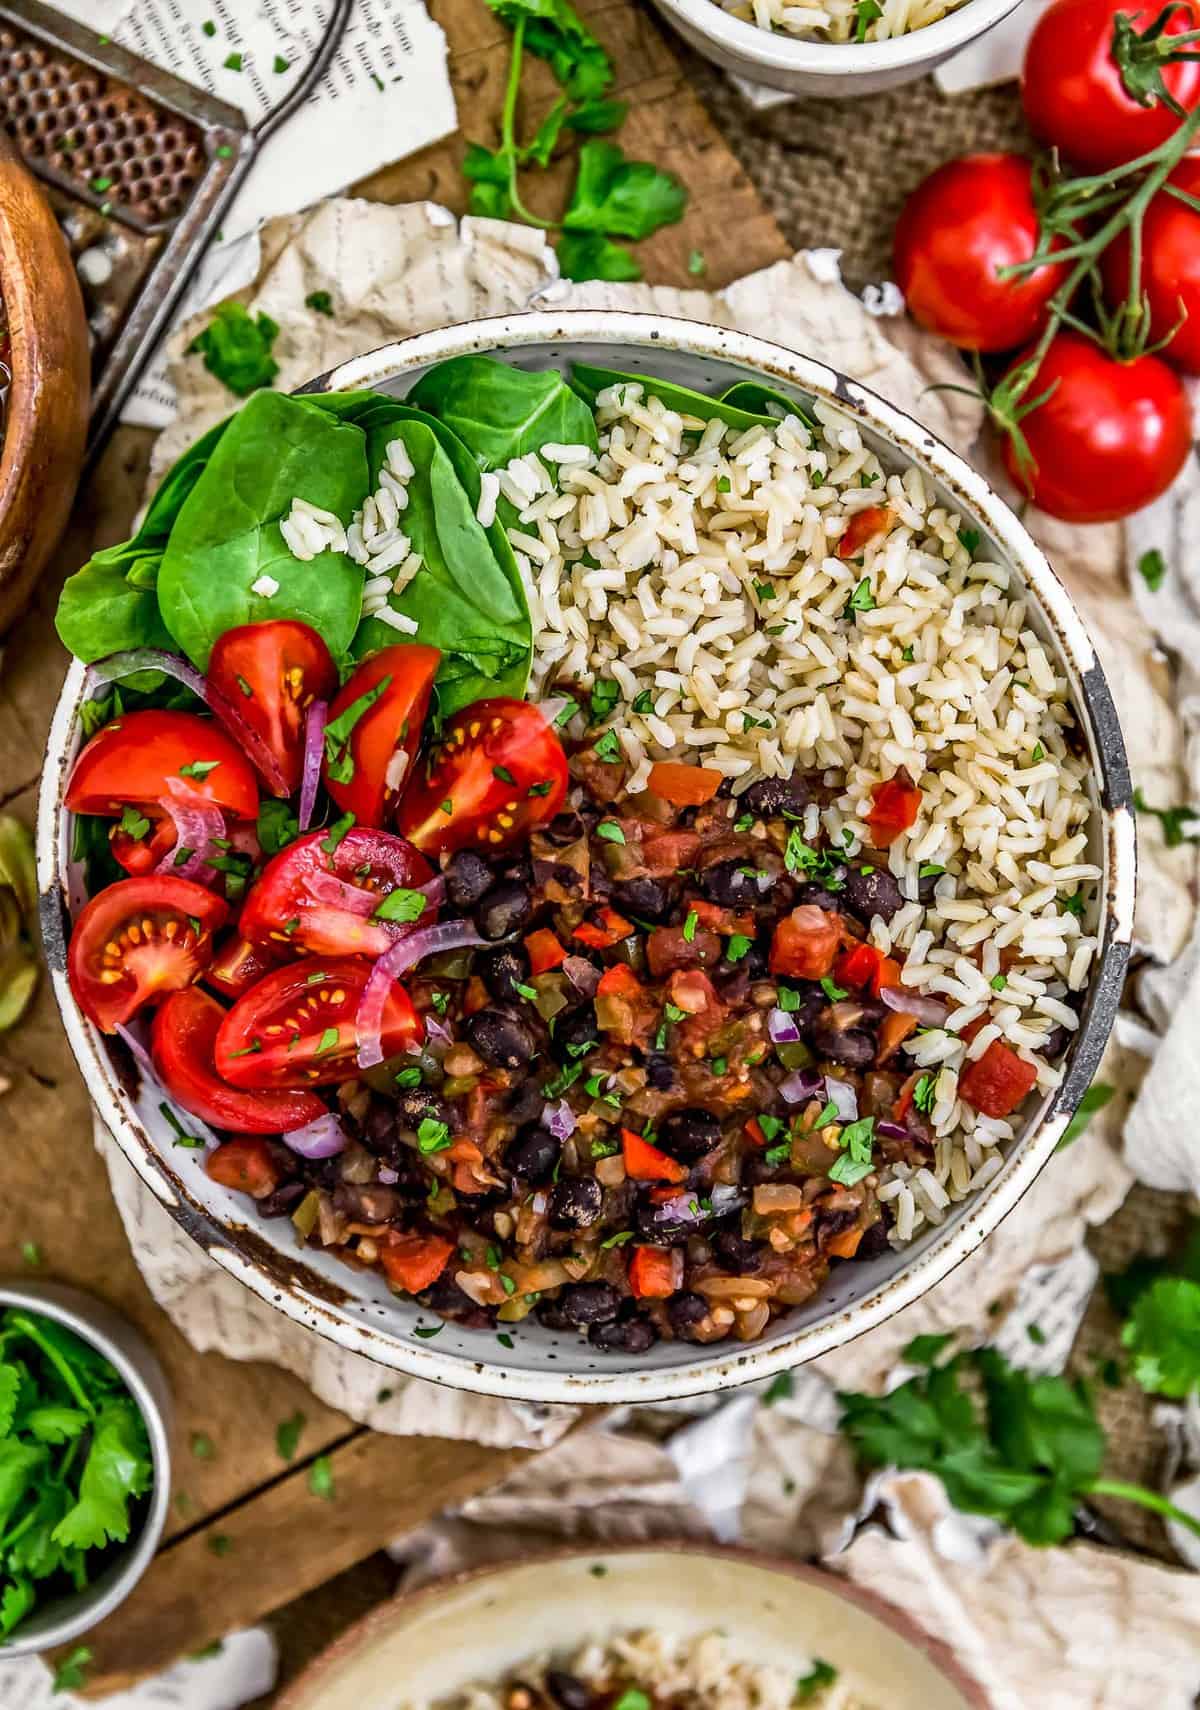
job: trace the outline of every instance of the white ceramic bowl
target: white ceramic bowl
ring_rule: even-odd
[[[1060,582],[1015,516],[978,474],[921,426],[866,389],[813,360],[739,332],[657,316],[608,311],[561,311],[482,321],[423,334],[351,360],[304,389],[330,391],[366,386],[402,397],[427,368],[461,352],[492,352],[524,368],[567,367],[572,360],[637,370],[710,391],[756,376],[806,402],[818,397],[850,414],[885,463],[921,466],[941,494],[1012,565],[1029,592],[1030,618],[1069,678],[1093,764],[1096,808],[1091,859],[1102,865],[1100,956],[1060,1089],[1042,1098],[993,1182],[902,1251],[838,1269],[817,1298],[776,1321],[763,1340],[747,1345],[662,1342],[640,1359],[607,1353],[532,1323],[510,1326],[512,1345],[447,1322],[431,1341],[414,1334],[438,1322],[410,1301],[393,1296],[378,1273],[350,1269],[331,1255],[298,1246],[289,1220],[259,1221],[244,1198],[207,1178],[200,1154],[176,1147],[157,1086],[143,1085],[124,1047],[100,1035],[80,1014],[65,974],[66,910],[83,900],[61,798],[79,740],[84,667],[72,665],[52,725],[39,809],[38,863],[45,951],[70,1042],[101,1116],[148,1186],[215,1261],[293,1319],[390,1367],[479,1393],[547,1402],[601,1403],[660,1400],[725,1388],[789,1368],[845,1343],[919,1297],[979,1245],[1023,1194],[1053,1152],[1072,1111],[1095,1072],[1118,1002],[1131,938],[1135,851],[1128,770],[1112,701],[1086,631]]]
[[[585,1645],[649,1627],[676,1638],[699,1637],[720,1629],[737,1657],[794,1671],[817,1656],[831,1664],[862,1701],[892,1710],[989,1710],[987,1698],[946,1646],[873,1595],[807,1565],[734,1549],[683,1544],[566,1551],[438,1581],[374,1611],[335,1642],[284,1695],[276,1710],[396,1710],[397,1704],[434,1704],[476,1682],[498,1681],[541,1651],[565,1661]]]
[[[828,43],[765,30],[726,13],[716,0],[653,0],[659,11],[699,53],[727,71],[793,95],[842,98],[867,95],[924,77],[967,44],[979,38],[1014,10],[1021,0],[966,0],[954,12],[923,28],[892,39],[859,43]]]

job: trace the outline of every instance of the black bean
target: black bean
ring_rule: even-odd
[[[519,986],[528,984],[530,973],[529,957],[522,945],[505,945],[492,950],[481,952],[477,959],[478,970],[491,996],[500,1002],[518,1004],[522,1001],[522,994],[515,989]]]
[[[335,1209],[356,1221],[379,1224],[397,1220],[403,1211],[404,1203],[401,1196],[393,1187],[343,1182],[334,1190],[333,1198]]]
[[[536,1077],[522,1077],[512,1090],[506,1104],[505,1115],[508,1121],[518,1128],[535,1121],[540,1117],[545,1101],[540,1080]]]
[[[599,1040],[599,1031],[593,1004],[589,1001],[581,1007],[556,1017],[553,1032],[553,1040],[556,1053],[572,1060],[583,1054],[583,1047],[597,1044]]]
[[[756,780],[737,799],[738,808],[750,812],[761,818],[776,817],[784,813],[799,815],[814,797],[806,775],[794,773],[790,778],[773,777]]]
[[[658,1340],[658,1332],[652,1321],[641,1313],[632,1317],[607,1323],[593,1324],[589,1332],[589,1342],[596,1347],[608,1351],[638,1354],[647,1352]]]
[[[669,1090],[675,1083],[675,1070],[670,1058],[664,1054],[651,1053],[646,1060],[647,1085],[654,1089],[661,1091]]]
[[[494,1323],[496,1308],[482,1308],[460,1288],[453,1278],[453,1266],[449,1266],[435,1282],[418,1297],[421,1303],[443,1317],[473,1329],[487,1328]]]
[[[698,1107],[689,1107],[671,1112],[663,1121],[657,1143],[670,1155],[684,1162],[694,1163],[717,1145],[721,1137],[720,1121],[712,1112]]]
[[[559,814],[542,829],[539,835],[556,847],[566,847],[578,841],[584,834],[586,829],[584,821],[578,813],[569,810]]]
[[[519,1068],[535,1055],[536,1041],[531,1028],[522,1021],[497,1009],[487,1008],[472,1015],[465,1021],[465,1031],[470,1045],[486,1062],[509,1069]]]
[[[614,883],[611,894],[613,903],[621,912],[649,920],[659,921],[664,917],[670,907],[671,893],[665,882],[647,876],[634,878]]]
[[[853,1226],[857,1220],[858,1212],[855,1208],[843,1207],[827,1209],[818,1208],[816,1219],[816,1236],[819,1249],[823,1249],[829,1241]]]
[[[594,1223],[600,1215],[603,1201],[603,1191],[599,1182],[592,1177],[572,1177],[561,1180],[553,1186],[549,1197],[548,1212],[551,1227],[562,1230],[585,1228]]]
[[[592,1703],[592,1691],[577,1677],[562,1670],[548,1669],[545,1676],[546,1687],[550,1695],[561,1710],[589,1710]]]
[[[1054,1061],[1064,1052],[1074,1032],[1059,1022],[1050,1032],[1043,1047],[1043,1054],[1048,1061]]]
[[[765,978],[768,972],[768,950],[766,946],[754,939],[743,955],[735,962],[727,961],[729,940],[725,940],[725,957],[718,971],[718,975],[742,974],[749,982]]]
[[[873,1062],[878,1047],[869,1033],[857,1028],[839,1028],[833,1020],[831,1011],[827,1009],[817,1020],[812,1030],[812,1041],[815,1049],[831,1061],[853,1068],[865,1068]]]
[[[486,862],[475,852],[463,849],[454,854],[444,871],[447,899],[454,908],[464,911],[471,909],[494,883],[494,877]]]
[[[816,1020],[828,1006],[828,1001],[820,987],[803,982],[790,984],[788,989],[797,993],[799,1001],[797,1007],[786,1012],[790,1021],[794,1023],[803,1039],[811,1038]]]
[[[509,1144],[504,1154],[504,1166],[515,1176],[535,1186],[549,1177],[561,1153],[561,1142],[544,1128],[535,1124],[523,1129]]]
[[[884,1218],[880,1218],[865,1230],[855,1255],[855,1259],[867,1259],[881,1256],[889,1251],[888,1232],[888,1224]]]
[[[256,1210],[260,1217],[269,1219],[290,1214],[309,1191],[307,1184],[300,1181],[293,1181],[282,1185],[269,1194],[256,1201]]]
[[[734,908],[756,907],[770,892],[775,877],[769,871],[750,860],[736,858],[716,863],[704,869],[700,876],[700,885],[706,897],[722,906]]]
[[[439,1094],[425,1087],[399,1088],[395,1106],[396,1115],[403,1126],[415,1130],[425,1118],[449,1123],[449,1108]]]
[[[805,882],[799,886],[795,893],[793,901],[795,906],[807,905],[817,907],[828,912],[841,913],[840,893],[832,892],[825,886],[816,882]]]
[[[936,873],[919,873],[918,880],[918,899],[922,904],[927,906],[933,902],[936,887],[942,875],[940,871]]]
[[[690,1291],[676,1294],[670,1298],[667,1304],[667,1311],[672,1328],[678,1332],[684,1331],[700,1322],[708,1315],[709,1307],[707,1300],[703,1296]]]
[[[488,940],[498,940],[518,931],[528,922],[533,910],[532,898],[527,886],[515,881],[507,880],[493,886],[479,901],[475,909],[475,919],[479,932]]]
[[[869,872],[859,868],[851,868],[846,877],[844,895],[848,908],[866,926],[876,914],[888,923],[900,909],[904,901],[899,885],[889,870],[881,867],[873,867]]]
[[[639,1199],[634,1210],[633,1218],[641,1239],[654,1245],[667,1247],[682,1245],[692,1236],[704,1229],[711,1219],[711,1213],[704,1210],[697,1196],[685,1193],[661,1205],[648,1198]]]
[[[714,1235],[711,1243],[714,1255],[724,1270],[732,1274],[742,1275],[755,1273],[760,1269],[764,1258],[763,1244],[744,1238],[734,1230],[721,1230]]]
[[[600,1281],[564,1286],[559,1299],[559,1309],[564,1321],[576,1327],[608,1322],[615,1318],[621,1303],[621,1297],[611,1284]]]

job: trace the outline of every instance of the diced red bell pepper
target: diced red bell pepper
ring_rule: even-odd
[[[605,1033],[622,1045],[643,1044],[657,1024],[658,1001],[642,984],[633,970],[623,963],[617,963],[604,971],[595,994],[597,1024]]]
[[[644,988],[631,967],[624,963],[617,963],[604,970],[596,989],[595,998],[617,995],[633,998],[643,994]]]
[[[687,1172],[683,1165],[630,1129],[622,1129],[621,1134],[626,1175],[633,1180],[678,1183],[686,1178]]]
[[[527,935],[523,941],[529,958],[531,975],[535,976],[554,969],[561,965],[567,953],[555,934],[547,928],[541,928]]]
[[[914,1032],[918,1024],[917,1018],[905,1012],[889,1012],[880,1023],[878,1036],[879,1046],[876,1060],[877,1064],[882,1064],[893,1054],[900,1044]]]
[[[877,998],[885,988],[899,989],[901,982],[901,965],[892,958],[881,956],[878,965],[869,982],[870,995]]]
[[[704,1015],[721,1008],[715,989],[708,977],[701,969],[678,969],[669,978],[667,990],[669,1000],[691,1017]]]
[[[386,1242],[380,1249],[380,1261],[389,1281],[413,1295],[430,1286],[442,1273],[454,1250],[453,1243],[439,1236],[424,1236],[412,1234],[401,1234],[389,1231]]]
[[[254,1137],[238,1137],[225,1142],[209,1155],[205,1163],[206,1172],[212,1180],[226,1187],[249,1194],[256,1199],[265,1198],[278,1187],[283,1177],[267,1139]]]
[[[857,989],[864,989],[869,985],[882,959],[881,953],[871,944],[859,942],[843,952],[837,959],[835,970],[835,981],[840,985]]]
[[[748,1139],[758,1148],[765,1148],[767,1143],[766,1137],[757,1116],[747,1120],[743,1126],[743,1131]]]
[[[615,910],[606,906],[597,911],[594,920],[584,920],[574,929],[573,937],[587,947],[602,950],[610,948],[634,932],[634,925]]]
[[[1038,1070],[1000,1040],[994,1040],[980,1058],[969,1063],[960,1075],[958,1089],[960,1097],[982,1114],[994,1118],[1005,1118],[1015,1111],[1036,1084]]]
[[[866,818],[877,846],[886,847],[916,822],[921,800],[921,791],[902,770],[891,778],[874,786],[872,792],[873,805]]]
[[[667,761],[654,763],[648,777],[648,788],[654,795],[679,807],[703,805],[714,797],[722,781],[722,773],[693,765]]]
[[[754,917],[751,913],[738,913],[704,899],[696,899],[689,903],[689,909],[696,914],[700,926],[722,935],[738,934],[753,937],[757,928]]]
[[[769,959],[769,970],[775,974],[817,981],[831,972],[838,949],[843,942],[845,929],[839,915],[807,903],[795,909],[778,924],[773,937]]]
[[[859,556],[874,539],[888,531],[894,520],[893,512],[887,506],[871,506],[855,513],[835,546],[836,556],[843,560],[851,560]]]
[[[683,1280],[684,1256],[681,1248],[664,1249],[644,1246],[635,1248],[629,1265],[628,1278],[633,1295],[640,1299],[666,1299],[680,1288]]]

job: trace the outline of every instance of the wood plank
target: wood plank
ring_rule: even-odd
[[[527,1451],[497,1451],[472,1443],[430,1438],[394,1438],[362,1431],[330,1453],[335,1498],[321,1499],[309,1487],[310,1463],[297,1468],[249,1501],[193,1530],[161,1551],[152,1572],[113,1616],[87,1637],[94,1655],[86,1696],[100,1696],[122,1688],[239,1627],[250,1625],[282,1604],[320,1584],[446,1506],[457,1504],[502,1476],[527,1457]]]

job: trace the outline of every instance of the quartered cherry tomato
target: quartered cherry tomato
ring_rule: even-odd
[[[226,1012],[214,998],[194,986],[171,994],[156,1013],[151,1032],[151,1055],[164,1088],[183,1109],[218,1128],[249,1134],[280,1134],[299,1128],[327,1114],[326,1107],[317,1094],[279,1090],[253,1092],[236,1089],[218,1077],[214,1065],[214,1042]]]
[[[1150,338],[1152,342],[1167,341],[1160,352],[1173,365],[1189,373],[1200,373],[1200,212],[1163,188],[1150,199],[1143,222],[1141,254],[1140,287],[1151,308]],[[1130,283],[1130,250],[1128,234],[1124,232],[1102,252],[1101,265],[1107,302],[1114,309],[1126,300]],[[1194,198],[1200,198],[1200,158],[1188,155],[1171,173],[1166,184]]]
[[[255,820],[260,799],[254,768],[228,735],[213,721],[189,713],[166,710],[145,710],[122,715],[101,728],[84,747],[74,764],[64,803],[71,812],[118,818],[126,805],[162,807],[175,780],[190,794],[215,805],[233,818]]]
[[[401,833],[426,853],[449,853],[469,845],[490,853],[523,841],[532,829],[556,816],[566,795],[567,763],[560,741],[539,709],[527,702],[497,698],[476,702],[448,720],[437,743],[401,799],[396,822]]]
[[[400,933],[415,924],[432,925],[437,912],[417,890],[434,876],[429,863],[410,843],[382,831],[355,827],[339,839],[330,831],[313,832],[288,845],[267,864],[244,905],[239,925],[242,937],[280,957],[308,955],[359,955],[374,958],[383,953]]]
[[[109,843],[114,858],[125,871],[136,876],[152,872],[173,847],[177,839],[176,827],[170,817],[135,808],[131,808],[122,814],[122,821],[109,832]]]
[[[307,624],[293,620],[276,620],[236,627],[223,633],[213,647],[207,671],[208,681],[223,694],[270,749],[291,794],[300,787],[304,756],[306,711],[314,700],[329,701],[338,688],[338,671],[322,637]]]
[[[441,653],[436,649],[412,643],[383,649],[359,665],[331,705],[325,735],[324,780],[329,793],[342,810],[353,812],[358,825],[381,827],[388,821],[415,759]]]
[[[204,977],[204,982],[228,997],[235,998],[279,964],[278,960],[262,947],[249,942],[235,929],[216,950]]]
[[[120,880],[94,896],[76,919],[68,950],[68,977],[72,993],[87,1016],[106,1033],[130,1019],[148,1003],[193,983],[211,961],[214,934],[225,924],[229,913],[226,903],[199,884],[166,874]]]
[[[369,963],[351,958],[312,958],[277,969],[241,996],[222,1022],[216,1039],[215,1062],[218,1075],[235,1086],[257,1090],[310,1087],[338,1082],[357,1073],[357,1014],[371,970]],[[425,1030],[404,989],[393,983],[385,1006],[381,1034],[385,1059],[420,1044]]]

